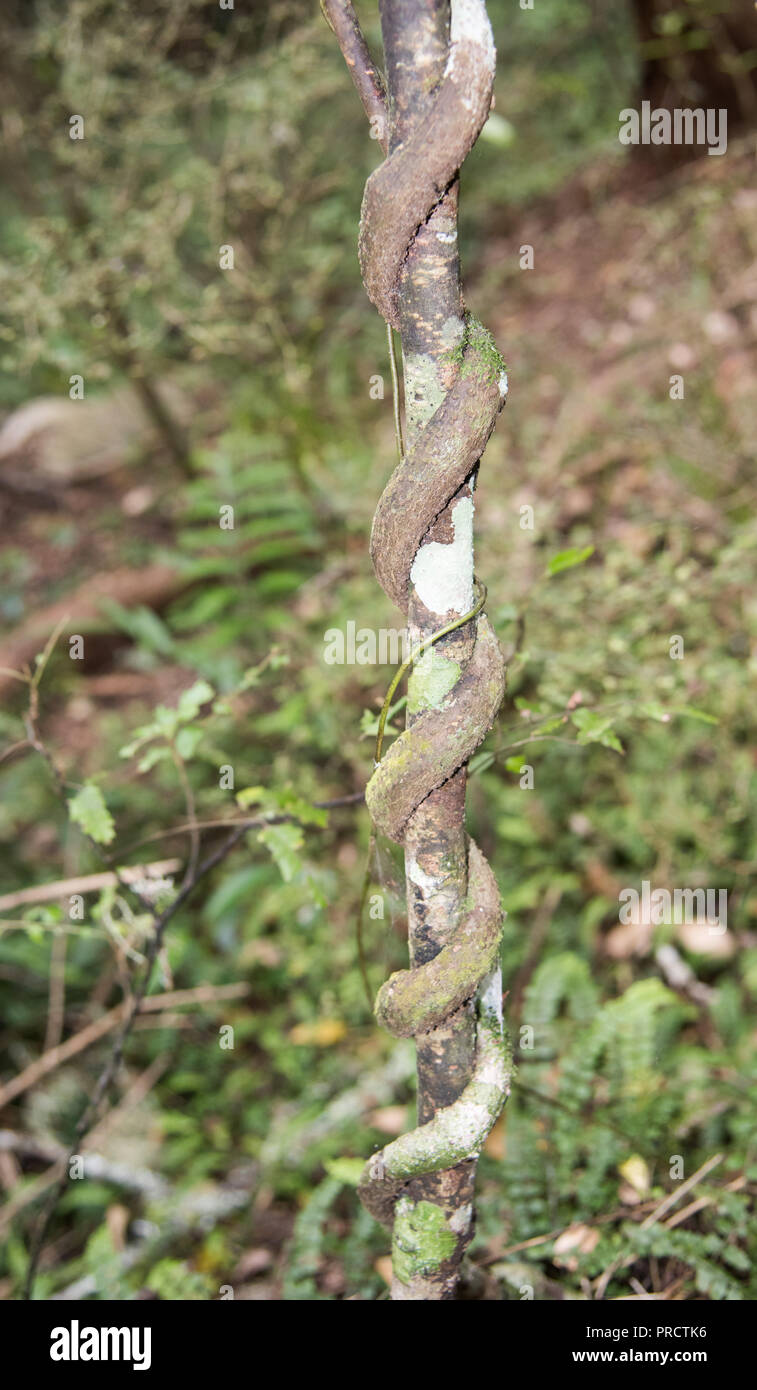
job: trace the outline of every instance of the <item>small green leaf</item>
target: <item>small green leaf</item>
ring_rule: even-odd
[[[265,795],[265,788],[259,785],[241,789],[237,792],[236,799],[237,803],[242,809],[246,809],[260,802]]]
[[[375,738],[378,730],[379,714],[372,710],[364,709],[360,721],[360,729],[361,735],[368,735]],[[394,732],[391,722],[396,714],[401,711],[407,701],[407,696],[402,696],[396,703],[391,706],[388,712],[385,728],[385,734],[389,735]]]
[[[314,825],[324,828],[328,822],[328,812],[323,808],[316,807],[309,801],[288,790],[274,794],[275,803],[283,813],[293,815],[301,824]]]
[[[546,574],[549,577],[568,569],[582,564],[593,554],[595,549],[594,545],[590,545],[583,548],[569,548],[554,555],[548,562]]]
[[[613,717],[597,713],[585,708],[579,708],[572,712],[571,719],[578,732],[578,742],[582,745],[597,743],[612,749],[622,755],[624,751],[622,745],[613,730]]]
[[[285,882],[291,882],[300,871],[302,866],[298,852],[303,843],[303,835],[299,826],[289,823],[284,825],[268,826],[259,832],[258,838],[269,850]]]
[[[514,701],[515,708],[524,713],[538,717],[547,713],[546,711],[533,700],[523,697],[516,697]]]
[[[716,725],[720,722],[718,719],[710,714],[691,706],[679,707],[675,712],[677,714],[690,717],[705,723]]]
[[[112,599],[103,597],[100,601],[100,606],[104,612],[121,630],[126,632],[133,640],[146,649],[165,657],[173,656],[175,649],[174,639],[163,621],[150,609],[145,606],[128,609]]]
[[[541,736],[548,735],[563,726],[566,721],[566,716],[562,715],[554,716],[539,724],[533,733]]]
[[[203,704],[207,703],[214,698],[215,692],[208,682],[204,680],[199,680],[192,686],[182,692],[177,707],[177,714],[180,721],[188,722],[195,718]]]
[[[160,744],[149,747],[137,764],[139,772],[148,772],[159,762],[169,758],[171,753],[167,746]]]
[[[488,769],[494,763],[494,753],[488,750],[472,756],[468,764],[468,771],[469,775],[476,775]]]
[[[175,747],[181,759],[192,759],[203,737],[203,731],[200,727],[190,725],[180,729],[175,738]]]
[[[650,718],[658,722],[665,723],[670,722],[671,714],[669,710],[657,702],[645,702],[637,707],[637,713],[644,717]]]
[[[99,844],[110,844],[115,836],[115,825],[99,787],[94,782],[88,782],[71,798],[68,804],[70,818],[92,839]]]
[[[365,1164],[363,1159],[352,1157],[337,1157],[339,1158],[324,1161],[324,1167],[330,1176],[347,1185],[357,1187],[359,1183]]]
[[[516,137],[515,128],[510,121],[495,112],[491,112],[481,132],[480,138],[502,148],[512,145]]]

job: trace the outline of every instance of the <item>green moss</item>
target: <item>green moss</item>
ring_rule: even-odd
[[[444,979],[434,981],[425,976],[419,979],[417,971],[395,971],[381,987],[376,998],[374,1010],[378,1023],[396,1036],[414,1037],[443,1021],[449,1010],[449,1001],[462,993],[473,994],[481,977],[480,962],[472,946],[468,952],[461,952],[446,959]]]
[[[457,1245],[457,1237],[450,1227],[441,1209],[428,1201],[413,1202],[404,1196],[396,1204],[393,1232],[392,1253],[392,1268],[394,1276],[405,1284],[409,1284],[415,1276],[433,1273],[454,1253]]]
[[[464,339],[447,354],[448,360],[458,364],[464,377],[473,375],[482,380],[489,378],[498,381],[502,373],[507,372],[507,367],[488,329],[471,314],[466,314],[466,331]]]

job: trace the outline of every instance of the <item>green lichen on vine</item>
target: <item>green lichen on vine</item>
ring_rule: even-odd
[[[463,340],[446,355],[448,360],[459,365],[462,377],[474,376],[480,380],[490,379],[498,382],[502,374],[507,372],[507,366],[499,351],[489,330],[472,314],[466,314],[466,331]]]
[[[407,353],[404,357],[404,370],[406,417],[406,424],[409,444],[415,436],[419,434],[445,399],[445,391],[439,379],[438,366],[429,354],[415,353]]]
[[[368,1189],[387,1180],[404,1181],[425,1172],[437,1172],[453,1167],[462,1160],[476,1156],[503,1107],[510,1088],[510,1050],[504,1035],[498,1002],[501,998],[501,978],[497,970],[482,990],[478,1002],[477,1054],[473,1077],[456,1101],[436,1114],[433,1120],[390,1143],[366,1165],[364,1183]]]
[[[456,1004],[475,992],[484,969],[491,966],[498,950],[498,945],[483,945],[475,939],[444,953],[444,969],[441,979],[422,968],[394,972],[379,990],[374,1007],[377,1021],[396,1036],[405,1037],[418,1036],[437,1025],[439,1018],[444,1018]]]
[[[431,649],[415,665],[408,682],[408,710],[412,715],[426,709],[439,709],[447,696],[460,678],[461,670],[460,664]]]
[[[416,1277],[433,1273],[456,1249],[457,1237],[448,1224],[440,1208],[428,1201],[413,1202],[406,1196],[398,1200],[395,1210],[392,1247],[392,1273],[399,1281],[407,1285]]]

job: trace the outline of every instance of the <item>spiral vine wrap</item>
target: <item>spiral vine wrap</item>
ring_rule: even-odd
[[[468,839],[468,895],[453,938],[429,962],[393,974],[378,992],[376,1018],[395,1036],[416,1038],[438,1027],[475,997],[477,1020],[474,1074],[456,1101],[438,1111],[432,1120],[384,1147],[365,1165],[359,1189],[363,1202],[375,1217],[390,1227],[407,1182],[421,1174],[444,1171],[477,1156],[509,1093],[509,1065],[504,1043],[498,958],[503,914],[493,873],[478,846]],[[445,70],[429,113],[368,179],[362,206],[359,252],[366,292],[389,324],[399,328],[398,293],[403,266],[413,240],[453,182],[489,113],[494,72],[494,47],[483,0],[452,0],[449,50]],[[371,554],[377,577],[388,596],[407,616],[413,563],[427,533],[463,485],[473,477],[508,390],[504,364],[485,328],[468,314],[464,341],[449,355],[452,382],[443,400],[391,477],[378,504],[372,527]],[[403,845],[409,819],[426,798],[462,768],[491,728],[504,694],[504,657],[486,616],[477,618],[474,649],[455,684],[438,706],[421,712],[389,748],[369,781],[365,798],[376,830]]]

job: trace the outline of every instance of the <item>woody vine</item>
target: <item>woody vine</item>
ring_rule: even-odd
[[[366,1207],[392,1231],[392,1297],[395,1301],[452,1299],[458,1292],[462,1261],[473,1232],[473,1190],[477,1156],[508,1095],[510,1068],[502,1020],[499,950],[502,914],[496,881],[482,852],[464,829],[466,765],[495,720],[504,692],[504,658],[477,596],[473,570],[474,495],[480,460],[508,391],[505,365],[487,330],[463,306],[457,245],[458,172],[489,114],[495,66],[494,48],[484,0],[380,0],[386,76],[374,65],[350,0],[322,0],[322,10],[335,34],[385,159],[365,184],[358,251],[366,292],[402,345],[405,414],[403,454],[379,501],[373,523],[370,552],[380,585],[406,617],[414,647],[424,648],[409,677],[407,726],[378,761],[365,793],[374,829],[405,848],[410,968],[393,974],[380,990],[374,1007],[378,1021],[394,1035],[416,1040],[418,1076],[418,1127],[384,1147],[366,1163],[358,1191]]]

